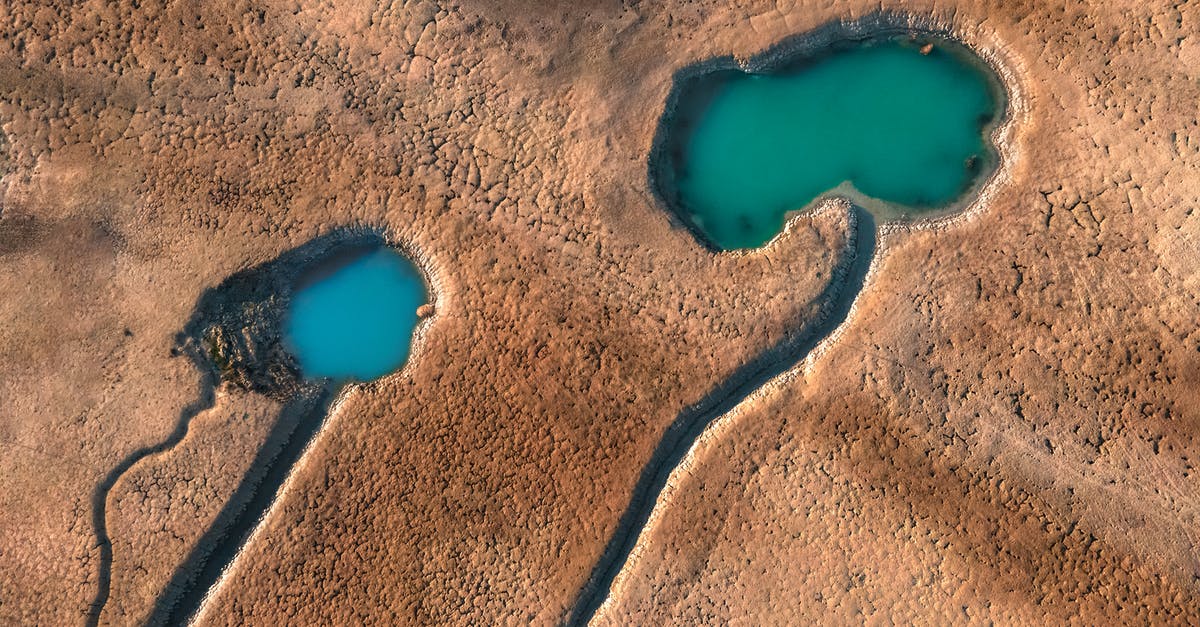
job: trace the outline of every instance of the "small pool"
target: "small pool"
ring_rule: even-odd
[[[887,208],[897,217],[948,208],[965,195],[997,159],[986,136],[1000,105],[999,83],[984,64],[962,46],[936,39],[887,38],[845,43],[767,74],[750,74],[737,70],[719,70],[681,84],[666,124],[665,175],[657,178],[673,188],[661,190],[676,210],[716,247],[723,249],[752,248],[764,244],[782,230],[786,213],[803,208],[830,191],[882,201],[870,209]]]
[[[418,319],[417,308],[427,301],[426,288],[419,271],[412,262],[387,246],[341,253],[335,258],[322,263],[303,278],[292,298],[285,324],[285,343],[297,359],[304,377],[365,381],[375,379],[399,369],[407,360]]]

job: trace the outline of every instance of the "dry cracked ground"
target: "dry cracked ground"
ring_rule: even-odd
[[[724,54],[745,58],[825,24],[879,14],[946,29],[1001,65],[1023,103],[1008,140],[1008,171],[968,218],[934,229],[886,233],[852,314],[824,348],[717,420],[675,469],[593,618],[597,624],[858,622],[1195,623],[1200,620],[1200,215],[1200,5],[1154,1],[517,2],[115,2],[90,0],[0,5],[0,321],[0,624],[137,624],[162,620],[170,583],[236,489],[280,414],[281,401],[225,383],[176,445],[133,464],[103,496],[108,543],[96,536],[97,488],[124,459],[166,440],[206,386],[206,374],[172,348],[202,294],[225,278],[342,227],[371,228],[419,253],[435,284],[437,313],[403,371],[345,395],[196,619],[204,624],[553,624],[570,620],[654,450],[679,414],[774,349],[816,329],[854,251],[855,223],[838,207],[801,217],[769,247],[743,254],[711,253],[666,213],[646,177],[651,144],[676,71]]]

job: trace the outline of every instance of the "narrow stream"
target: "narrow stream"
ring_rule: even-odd
[[[876,229],[874,217],[866,210],[855,206],[854,256],[843,278],[831,282],[823,297],[831,304],[823,320],[748,363],[712,390],[698,403],[683,410],[668,428],[641,473],[630,500],[601,556],[590,575],[568,618],[568,625],[587,625],[608,595],[615,578],[624,566],[671,473],[705,430],[712,422],[738,405],[765,383],[796,366],[846,319],[867,275],[876,245]]]

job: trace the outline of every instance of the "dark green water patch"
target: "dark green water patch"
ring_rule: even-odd
[[[999,161],[988,137],[1003,109],[1004,91],[993,71],[967,48],[945,39],[904,35],[832,42],[819,50],[757,74],[727,67],[700,72],[678,81],[660,130],[659,147],[651,164],[651,177],[666,202],[706,243],[717,249],[756,248],[781,231],[787,215],[830,193],[848,196],[886,221],[931,216],[961,208]]]

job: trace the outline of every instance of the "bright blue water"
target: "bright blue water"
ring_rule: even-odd
[[[410,261],[391,249],[382,247],[359,255],[300,289],[294,294],[285,325],[285,342],[299,362],[305,377],[364,381],[374,379],[399,369],[407,359],[417,321],[416,309],[426,301],[425,287],[418,270]]]
[[[718,72],[702,78],[679,97],[677,118],[672,124],[674,181],[683,213],[717,246],[723,249],[759,247],[782,229],[786,212],[799,209],[847,181],[862,195],[919,211],[942,208],[963,195],[993,157],[985,143],[984,128],[998,110],[992,87],[980,64],[966,61],[966,50],[948,50],[949,42],[940,43],[928,54],[922,54],[918,44],[886,38],[843,47],[773,74],[748,74],[738,71]]]

